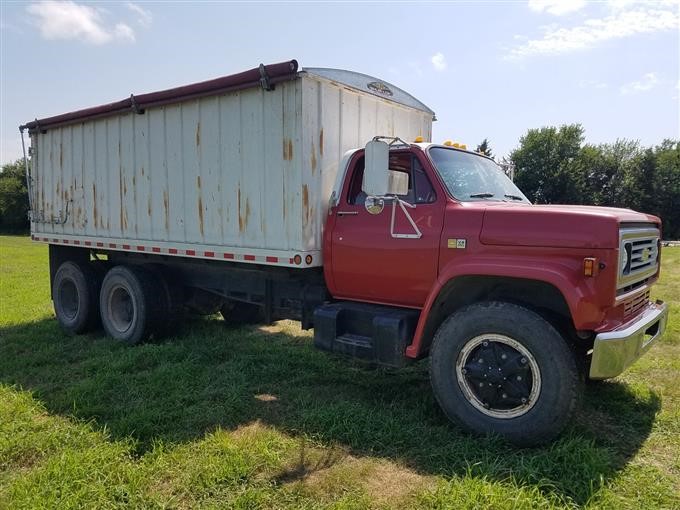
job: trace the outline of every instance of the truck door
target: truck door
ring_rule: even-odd
[[[419,158],[419,154],[408,150],[390,152],[390,170],[406,174],[409,182],[408,193],[399,198],[416,207],[406,209],[420,232],[420,237],[395,237],[400,234],[416,234],[403,209],[391,200],[385,200],[384,210],[378,214],[370,214],[365,207],[366,194],[361,191],[364,167],[364,156],[359,154],[350,165],[338,204],[334,209],[336,216],[332,236],[332,269],[336,298],[352,299],[412,307],[422,307],[437,276],[439,246],[443,223],[444,194],[438,192],[426,170],[427,163]],[[391,234],[392,208],[394,207],[394,230]]]

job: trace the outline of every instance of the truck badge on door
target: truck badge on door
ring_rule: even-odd
[[[466,239],[448,239],[447,244],[448,248],[453,249],[465,249],[466,247]]]

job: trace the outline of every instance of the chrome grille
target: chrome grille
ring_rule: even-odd
[[[649,302],[650,293],[649,289],[641,294],[630,299],[624,302],[624,319],[634,315]]]
[[[619,260],[618,289],[623,289],[627,292],[644,284],[645,280],[657,273],[659,254],[659,230],[655,228],[632,228],[620,230]]]

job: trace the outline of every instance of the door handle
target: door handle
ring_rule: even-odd
[[[358,211],[337,211],[337,215],[340,216],[358,215]]]

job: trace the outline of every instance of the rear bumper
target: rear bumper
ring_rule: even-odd
[[[616,377],[645,353],[664,333],[668,315],[668,306],[660,300],[655,303],[651,304],[637,317],[632,321],[623,325],[617,330],[601,333],[596,336],[594,343],[589,375],[590,379],[606,379]]]

